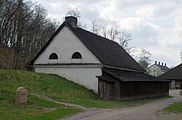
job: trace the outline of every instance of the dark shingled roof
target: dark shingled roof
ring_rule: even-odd
[[[182,80],[182,64],[177,65],[179,66],[174,67],[174,68],[169,70],[165,73],[160,76],[159,77],[159,78],[171,80]]]
[[[40,51],[36,56],[30,63],[30,65],[33,65],[35,61],[39,56],[46,48],[51,42],[56,35],[61,31],[64,26],[68,26],[70,29],[81,41],[98,59],[103,63],[101,64],[107,65],[119,67],[127,69],[130,69],[138,71],[144,71],[144,69],[128,54],[119,44],[115,42],[100,36],[85,30],[81,28],[74,28],[72,27],[68,24],[64,22],[53,35],[50,39]]]
[[[96,77],[98,78],[111,83],[113,83],[117,80],[115,78],[109,75],[105,74],[106,75],[98,76]]]
[[[100,79],[104,78],[104,80],[108,78],[108,80],[111,79],[112,76],[113,78],[123,82],[169,82],[168,80],[162,79],[146,74],[142,72],[128,71],[121,70],[115,69],[106,68],[104,67],[102,71],[103,71],[103,75],[99,77],[102,78]],[[109,78],[107,77],[110,76]]]

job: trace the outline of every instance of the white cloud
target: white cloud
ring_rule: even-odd
[[[151,5],[144,5],[146,6],[140,7],[136,10],[136,15],[138,16],[142,16],[140,17],[151,19],[151,16],[155,15],[154,14],[154,7]]]

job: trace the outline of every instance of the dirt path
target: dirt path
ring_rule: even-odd
[[[180,96],[179,95],[179,91],[177,90],[172,90],[171,92],[170,90],[170,95],[175,96],[172,98],[161,100],[156,101],[143,105],[118,109],[89,109],[85,112],[84,113],[80,113],[64,119],[65,120],[182,120],[182,114],[169,113],[158,111],[160,110],[175,102],[182,101],[182,97]]]
[[[89,109],[85,107],[80,105],[69,103],[57,101],[48,97],[49,96],[41,96],[37,94],[32,93],[31,95],[44,99],[48,101],[49,101],[59,104],[69,107],[72,107],[84,110],[88,110]]]

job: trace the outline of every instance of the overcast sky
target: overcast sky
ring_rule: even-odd
[[[32,0],[33,2],[37,2],[42,4],[48,12],[48,16],[61,22],[63,18],[68,10],[78,8],[81,14],[81,21],[84,23],[88,23],[95,19],[104,18],[117,21],[122,29],[126,29],[132,33],[132,41],[128,42],[130,46],[134,47],[132,51],[136,56],[138,54],[138,50],[142,48],[146,49],[150,51],[152,55],[152,62],[156,61],[155,60],[166,63],[170,67],[175,66],[181,62],[180,57],[180,52],[182,48],[182,0]]]

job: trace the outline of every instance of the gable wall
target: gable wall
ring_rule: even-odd
[[[162,68],[160,68],[156,65],[152,65],[148,70],[149,74],[156,77],[164,73],[161,69]]]
[[[44,51],[38,58],[35,62],[34,64],[35,72],[47,73],[56,74],[63,77],[67,78],[67,79],[93,90],[93,91],[97,93],[98,91],[98,80],[96,76],[101,76],[102,74],[100,62],[85,46],[71,31],[68,27],[64,27],[54,38],[47,48]],[[82,59],[71,59],[71,57],[74,52],[80,52],[82,56]],[[59,59],[57,60],[49,60],[49,55],[52,53],[57,53]],[[71,63],[81,63],[80,65],[78,64],[76,65]],[[88,63],[86,64],[81,64],[83,63]]]
[[[44,51],[37,59],[34,63],[35,64],[42,64],[61,63],[61,64],[68,63],[100,63],[100,62],[85,46],[71,31],[69,28],[65,26],[54,38],[47,48]],[[82,56],[82,59],[80,60],[75,60],[71,59],[71,57],[74,52],[80,52]],[[52,53],[57,53],[59,59],[57,60],[49,60],[49,55]]]

